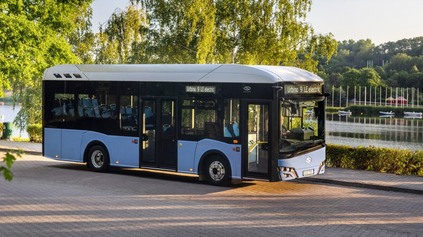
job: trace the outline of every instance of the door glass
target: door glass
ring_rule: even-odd
[[[263,173],[268,173],[269,146],[268,140],[269,132],[269,114],[268,105],[253,104],[249,104],[248,107],[248,172]]]
[[[176,150],[175,117],[175,112],[174,105],[175,107],[175,102],[171,100],[163,100],[161,107],[161,115],[160,119],[161,127],[160,140],[160,144],[159,155],[160,165],[164,167],[176,167]]]
[[[156,114],[155,109],[155,101],[154,101],[147,100],[143,101],[143,137],[142,148],[143,152],[142,161],[151,163],[156,161],[155,150],[156,133],[155,114]]]

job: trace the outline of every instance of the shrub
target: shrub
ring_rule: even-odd
[[[28,136],[29,134],[30,141],[37,142],[42,142],[42,125],[40,124],[30,124],[32,125],[28,125],[27,130]]]
[[[327,165],[330,167],[336,167],[383,172],[399,174],[414,175],[423,176],[423,151],[414,151],[385,148],[371,147],[353,147],[341,145],[328,145],[327,152]]]

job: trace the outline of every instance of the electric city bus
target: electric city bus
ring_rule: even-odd
[[[46,69],[43,80],[43,156],[53,159],[85,163],[92,171],[105,171],[110,167],[125,167],[169,171],[197,175],[200,179],[216,185],[225,185],[251,179],[274,181],[289,180],[325,173],[325,96],[322,79],[309,72],[295,67],[275,66],[223,65],[219,64],[203,65],[170,64],[156,65],[135,65],[59,65]]]

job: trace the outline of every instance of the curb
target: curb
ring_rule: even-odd
[[[355,182],[341,181],[337,180],[333,180],[317,178],[305,178],[301,179],[309,182],[320,183],[333,184],[342,186],[355,187],[373,189],[377,190],[388,191],[406,193],[414,194],[423,195],[423,190],[412,189],[408,188],[404,188],[389,186],[378,185],[374,184],[370,184]]]

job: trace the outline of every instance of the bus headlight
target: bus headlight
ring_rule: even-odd
[[[298,177],[294,168],[286,167],[278,167],[278,170],[280,178],[283,181],[296,179]]]

